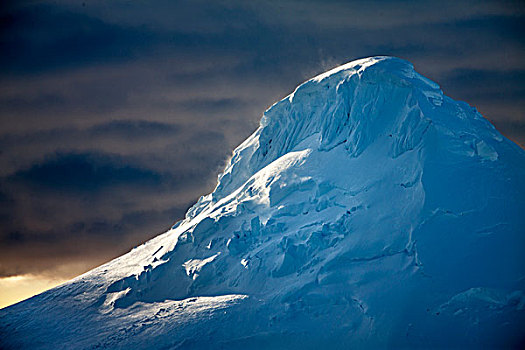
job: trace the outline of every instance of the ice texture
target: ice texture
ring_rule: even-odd
[[[203,196],[172,229],[110,262],[52,290],[0,311],[1,344],[7,348],[110,348],[243,349],[448,348],[520,347],[525,339],[525,152],[504,137],[471,106],[444,96],[438,85],[417,73],[409,62],[391,57],[373,57],[351,62],[307,81],[264,113],[259,128],[235,150],[213,193]]]

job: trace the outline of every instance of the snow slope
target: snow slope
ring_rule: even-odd
[[[235,150],[213,193],[202,197],[172,229],[124,255],[57,288],[0,311],[1,342],[5,348],[169,348],[183,349],[314,348],[485,347],[496,346],[519,347],[525,339],[525,152],[504,137],[471,106],[444,96],[438,85],[415,72],[411,63],[392,57],[375,57],[354,61],[309,80],[266,111],[257,130]]]

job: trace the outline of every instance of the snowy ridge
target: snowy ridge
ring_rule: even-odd
[[[35,334],[22,340],[13,336],[6,340],[6,347],[35,347],[35,337],[42,339],[41,348],[76,347],[140,348],[149,342],[169,348],[208,348],[211,341],[218,348],[279,348],[418,347],[483,347],[489,345],[517,345],[523,339],[525,280],[524,245],[525,152],[503,137],[472,107],[444,96],[438,85],[418,74],[409,62],[389,57],[375,57],[354,61],[309,80],[266,111],[257,130],[235,150],[213,193],[201,198],[171,230],[124,255],[60,287],[0,312],[0,329],[15,334]],[[49,333],[48,321],[60,325],[60,329]],[[32,322],[18,316],[20,312],[32,315]],[[82,335],[68,326],[77,323]]]
[[[294,92],[268,109],[263,116],[260,128],[235,150],[229,165],[219,177],[217,187],[210,197],[203,197],[195,208],[188,213],[192,218],[204,202],[219,200],[232,191],[263,167],[294,148],[305,139],[318,133],[318,150],[327,151],[344,142],[345,148],[351,156],[357,156],[379,137],[392,136],[390,154],[395,156],[415,148],[433,121],[447,126],[439,116],[432,120],[434,110],[442,105],[445,98],[438,85],[417,73],[409,62],[391,57],[375,57],[354,61],[322,74],[298,86]],[[496,138],[502,138],[491,124],[475,112],[474,116],[484,124],[484,132]],[[457,114],[472,114],[471,107],[464,105],[457,105],[458,109],[446,117],[455,118]]]

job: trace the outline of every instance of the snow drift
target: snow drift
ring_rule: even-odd
[[[374,57],[351,62],[307,81],[266,111],[257,130],[235,150],[229,164],[219,177],[217,187],[211,194],[201,197],[182,220],[165,233],[126,254],[59,287],[0,311],[1,344],[8,348],[240,348],[359,348],[520,346],[524,340],[525,314],[525,152],[502,135],[472,107],[443,95],[438,85],[415,72],[411,63],[392,57]]]

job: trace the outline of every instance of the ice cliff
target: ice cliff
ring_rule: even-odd
[[[525,152],[504,137],[471,106],[444,96],[438,85],[417,73],[409,62],[389,57],[374,57],[348,63],[305,82],[265,112],[258,129],[235,150],[214,191],[198,201],[172,229],[124,255],[61,286],[26,301],[0,311],[1,344],[7,348],[217,348],[232,349],[270,348],[303,349],[307,348],[492,347],[519,347],[525,340]]]

